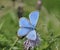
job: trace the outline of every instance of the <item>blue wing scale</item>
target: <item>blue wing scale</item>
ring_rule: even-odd
[[[18,36],[22,36],[21,37],[26,35],[30,30],[31,29],[24,28],[20,28],[17,33]]]
[[[29,33],[26,37],[27,39],[32,40],[36,40],[36,32],[37,31],[33,30],[30,32]]]
[[[22,27],[32,27],[32,26],[29,21],[29,20],[23,17],[21,18],[20,18],[19,22],[19,26]]]
[[[39,11],[34,11],[30,13],[29,16],[30,21],[33,26],[35,27],[37,23],[39,16]]]

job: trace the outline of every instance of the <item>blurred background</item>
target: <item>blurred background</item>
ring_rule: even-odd
[[[13,45],[17,38],[17,31],[19,27],[18,22],[18,21],[20,17],[19,18],[20,13],[19,15],[20,12],[22,14],[20,15],[28,18],[29,17],[29,13],[35,10],[36,10],[36,8],[37,0],[0,0],[0,50],[10,50],[11,47],[13,48],[11,50],[23,50],[23,43],[24,39],[22,40],[18,40],[16,44],[13,46]],[[41,38],[42,39],[40,44],[38,48],[37,46],[35,50],[60,50],[60,0],[42,0],[42,6],[40,10],[40,15],[38,23],[36,29],[37,27],[37,32],[38,32]],[[19,11],[21,8],[21,12]]]

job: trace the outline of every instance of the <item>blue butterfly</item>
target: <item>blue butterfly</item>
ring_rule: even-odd
[[[19,19],[19,27],[20,27],[17,33],[17,35],[21,37],[26,36],[27,39],[32,40],[36,40],[37,36],[35,29],[38,21],[39,15],[39,11],[34,11],[30,13],[29,16],[29,21],[27,18],[23,17]]]

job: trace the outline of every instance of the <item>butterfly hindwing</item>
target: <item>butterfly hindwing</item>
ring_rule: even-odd
[[[30,33],[30,29],[24,28],[20,28],[17,33],[17,34],[19,37],[22,36],[20,37],[25,36],[29,31]]]
[[[39,11],[34,11],[30,13],[29,16],[30,21],[33,26],[36,26],[39,16]]]
[[[19,26],[22,27],[32,27],[32,26],[29,21],[29,20],[24,17],[20,18],[19,22]]]
[[[36,32],[37,31],[34,30],[30,31],[26,37],[27,39],[32,40],[36,40]]]

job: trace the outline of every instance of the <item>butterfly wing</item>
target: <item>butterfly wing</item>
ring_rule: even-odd
[[[30,32],[29,33],[26,37],[27,39],[32,40],[36,40],[36,32],[37,31],[33,30]]]
[[[33,26],[35,27],[37,23],[39,16],[39,11],[34,11],[30,13],[29,16],[30,21]]]
[[[21,18],[20,18],[19,22],[19,26],[22,27],[32,27],[32,26],[29,21],[29,20],[23,17]]]
[[[24,28],[20,28],[17,33],[18,36],[21,37],[26,35],[30,30],[31,29]]]

